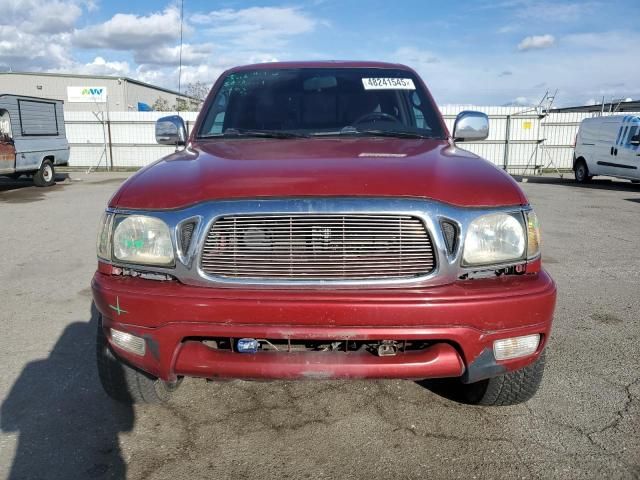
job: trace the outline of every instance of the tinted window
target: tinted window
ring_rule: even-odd
[[[630,144],[633,137],[639,133],[640,127],[636,126],[631,126],[627,135],[625,143],[628,144]]]
[[[325,68],[321,69],[286,69],[246,71],[228,74],[210,106],[199,133],[200,137],[223,134],[229,129],[250,130],[288,131],[309,134],[339,133],[346,128],[406,131],[434,137],[442,137],[443,133],[437,112],[414,76],[407,71],[390,69],[372,69]]]

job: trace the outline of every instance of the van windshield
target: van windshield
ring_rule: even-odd
[[[414,138],[443,138],[444,134],[436,108],[412,73],[398,69],[339,68],[265,69],[232,73],[225,78],[214,99],[209,105],[197,138],[266,136],[278,138],[306,136],[359,135],[394,136]]]

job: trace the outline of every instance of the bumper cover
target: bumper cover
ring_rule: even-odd
[[[112,345],[115,353],[124,360],[164,380],[171,380],[181,375],[211,378],[291,379],[296,378],[427,378],[462,376],[463,381],[471,382],[523,367],[535,360],[544,347],[550,332],[556,295],[555,283],[542,270],[538,274],[467,281],[423,290],[332,291],[252,290],[192,287],[173,282],[161,282],[96,273],[92,283],[95,304],[102,315],[104,329],[115,328],[146,338],[147,352],[144,357],[133,355]],[[422,340],[434,342],[423,350],[381,358],[368,353],[321,352],[295,353],[263,352],[244,354],[212,349],[193,338],[214,337],[327,340],[380,340],[391,339]],[[537,332],[543,336],[538,350],[533,356],[502,362],[495,362],[491,350],[494,339],[524,335]]]

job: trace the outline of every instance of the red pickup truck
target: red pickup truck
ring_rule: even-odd
[[[365,378],[440,379],[467,403],[504,406],[528,400],[538,388],[544,369],[544,348],[549,338],[556,296],[555,283],[541,267],[539,223],[523,192],[511,176],[456,144],[481,140],[488,136],[488,118],[480,112],[461,112],[450,134],[426,86],[414,71],[403,65],[369,62],[306,62],[251,65],[227,70],[216,82],[190,135],[179,116],[161,118],[156,124],[157,142],[176,146],[176,152],[135,173],[110,199],[98,235],[98,270],[92,281],[94,301],[100,315],[97,338],[98,368],[103,387],[110,396],[124,402],[165,400],[186,376],[210,379],[312,379]]]

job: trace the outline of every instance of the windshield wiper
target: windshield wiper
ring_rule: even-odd
[[[352,126],[348,126],[339,131],[327,132],[318,132],[313,135],[316,136],[350,135],[356,136],[360,135],[369,136],[392,137],[402,138],[431,139],[434,137],[414,132],[394,130],[370,129],[358,129]]]
[[[414,132],[406,131],[387,130],[373,129],[357,129],[354,133],[356,134],[386,137],[413,138],[418,139],[427,139],[432,137]]]
[[[308,138],[310,135],[289,131],[266,130],[240,129],[228,128],[221,134],[209,134],[200,136],[200,138],[231,137],[251,137],[274,138],[282,139],[295,138]]]

